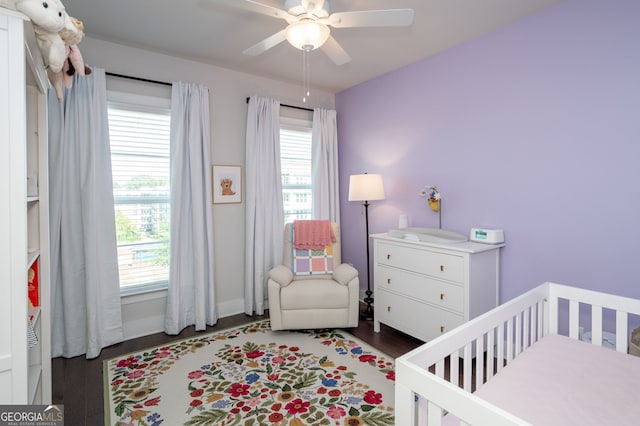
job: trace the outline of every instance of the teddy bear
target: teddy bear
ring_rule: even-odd
[[[85,67],[80,51],[77,46],[84,36],[84,27],[82,22],[69,16],[60,0],[0,0],[0,6],[19,11],[31,19],[38,46],[43,55],[44,62],[47,67],[47,74],[59,100],[63,97],[62,84],[70,89],[73,75],[76,70],[79,75],[85,75],[91,72],[89,68]]]
[[[59,33],[65,26],[67,22],[67,15],[64,6],[60,0],[15,0],[14,5],[16,10],[21,12],[31,19],[39,48],[43,54],[43,58],[46,65],[54,72],[59,72],[62,70],[66,56],[64,43]]]
[[[72,87],[72,78],[75,72],[82,76],[91,74],[91,69],[85,66],[80,50],[77,45],[81,41],[84,36],[84,26],[81,20],[66,15],[66,22],[65,26],[59,33],[60,36],[65,46],[65,60],[61,72],[55,72],[50,68],[47,69],[49,79],[55,90],[60,101],[63,97],[62,84],[69,89]]]

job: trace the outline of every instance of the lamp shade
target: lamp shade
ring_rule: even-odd
[[[301,50],[313,50],[323,45],[329,37],[330,31],[327,25],[308,18],[291,24],[286,28],[285,36],[288,42],[293,46]]]
[[[366,174],[350,175],[349,192],[349,201],[362,201],[383,200],[385,199],[385,195],[382,177],[380,174]]]

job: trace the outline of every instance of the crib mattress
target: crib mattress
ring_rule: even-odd
[[[640,358],[559,335],[550,335],[543,338],[526,351],[476,392],[478,396],[534,425],[598,425],[640,425]]]

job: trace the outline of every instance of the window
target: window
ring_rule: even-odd
[[[287,118],[282,117],[280,129],[281,166],[285,223],[292,222],[297,219],[312,219],[312,186],[311,153],[312,124],[310,121]]]
[[[169,100],[165,99],[109,92],[108,112],[113,182],[113,191],[121,294],[125,295],[164,288],[168,286],[169,268],[170,181],[170,109]]]

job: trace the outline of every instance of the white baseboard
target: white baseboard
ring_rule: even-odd
[[[122,310],[124,339],[128,340],[153,334],[164,332],[164,325],[166,306],[167,290],[159,291],[122,297]],[[244,312],[244,299],[237,299],[230,301],[222,302],[217,305],[218,314],[219,318],[222,318],[242,313]]]
[[[217,306],[218,314],[220,318],[224,318],[230,316],[239,314],[244,313],[244,299],[235,299],[235,300],[218,303]]]

